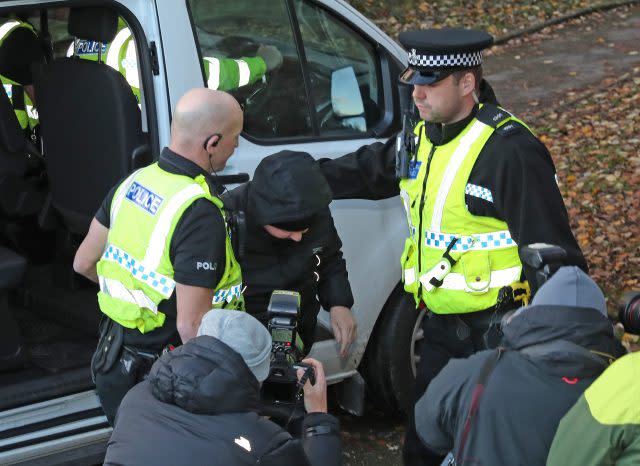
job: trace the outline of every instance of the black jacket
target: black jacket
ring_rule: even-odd
[[[623,354],[624,350],[613,335],[612,325],[600,311],[588,308],[541,305],[525,309],[504,327],[503,345],[506,349],[488,379],[463,455],[464,460],[458,465],[491,466],[532,466],[544,464],[559,421],[584,391],[607,366],[611,360]],[[453,449],[456,454],[474,390],[479,378],[480,371],[487,359],[494,356],[494,350],[480,352],[466,359],[452,359],[431,383],[415,409],[417,431],[424,444],[433,451],[444,454]],[[534,345],[545,343],[541,348],[534,352]],[[598,356],[592,350],[612,357]]]
[[[286,205],[273,201],[269,202],[258,196],[252,196],[253,180],[222,196],[226,208],[246,213],[246,234],[244,240],[244,255],[238,258],[242,269],[243,281],[246,286],[244,294],[247,310],[263,320],[272,290],[280,289],[297,291],[301,293],[302,328],[315,326],[315,318],[321,305],[328,310],[331,306],[341,305],[351,308],[353,304],[353,297],[341,249],[342,244],[336,230],[329,208],[324,208],[314,216],[308,232],[304,234],[300,243],[289,240],[280,240],[270,236],[256,219],[258,217],[269,224],[268,219],[273,218],[273,224],[284,218],[285,213],[298,211],[297,200],[293,194],[289,199],[290,203]],[[320,259],[321,264],[317,265],[316,253]]]
[[[587,271],[587,264],[570,228],[567,211],[555,179],[555,168],[551,157],[544,144],[519,123],[505,125],[493,133],[481,151],[469,177],[469,183],[484,187],[490,190],[493,196],[493,202],[466,194],[465,200],[471,215],[495,217],[506,222],[512,237],[520,245],[546,243],[561,246],[568,252],[569,262]],[[392,137],[385,143],[375,143],[362,147],[354,152],[333,160],[321,159],[321,167],[331,187],[335,199],[361,198],[366,199],[380,199],[392,197],[399,194],[398,180],[395,175],[396,138]],[[426,134],[435,145],[442,145],[455,138],[469,123],[475,114],[477,107],[469,117],[459,122],[448,125],[429,123],[425,125]],[[480,102],[497,105],[497,99],[487,82],[482,82]],[[525,265],[524,271],[530,283],[535,283],[532,270]]]
[[[304,436],[301,440],[296,440],[276,424],[257,414],[259,403],[259,384],[239,354],[217,339],[207,336],[199,336],[173,351],[162,356],[154,365],[147,380],[134,387],[125,397],[120,407],[105,458],[105,465],[172,465],[230,465],[336,465],[342,463],[338,421],[328,414],[318,413],[307,415],[303,422],[303,432],[312,431],[329,432],[323,435]]]

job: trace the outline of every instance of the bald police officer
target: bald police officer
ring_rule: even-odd
[[[400,76],[401,83],[414,86],[412,97],[421,118],[410,135],[401,135],[397,145],[403,150],[396,152],[396,140],[368,145],[338,159],[324,161],[322,167],[336,199],[353,198],[382,199],[400,194],[407,214],[409,230],[402,259],[404,289],[415,297],[416,307],[428,310],[423,323],[424,337],[416,379],[416,394],[418,398],[449,359],[467,357],[477,351],[497,345],[501,336],[498,325],[503,314],[520,305],[529,292],[528,282],[533,282],[533,272],[521,263],[517,246],[540,242],[559,245],[567,250],[571,263],[587,269],[586,262],[569,226],[568,216],[555,179],[555,168],[549,152],[524,123],[499,106],[492,90],[482,76],[482,50],[492,45],[494,39],[484,32],[462,29],[441,29],[404,32],[398,38],[409,54],[409,65]],[[425,450],[417,438],[411,412],[403,458],[407,464],[440,464],[441,458]]]

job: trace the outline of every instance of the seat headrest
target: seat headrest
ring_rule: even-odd
[[[86,39],[104,43],[108,43],[112,41],[117,33],[118,19],[118,12],[112,8],[104,7],[95,7],[77,7],[71,8],[68,21],[68,31],[70,35],[80,39]]]

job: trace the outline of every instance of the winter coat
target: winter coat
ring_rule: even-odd
[[[162,356],[153,366],[148,379],[134,387],[124,398],[120,407],[105,458],[105,465],[168,465],[229,465],[333,465],[340,464],[341,453],[338,421],[328,414],[318,413],[307,415],[303,421],[303,437],[297,440],[276,424],[258,414],[260,403],[260,385],[240,355],[222,342],[210,336],[199,336],[173,351]]]
[[[495,358],[495,350],[482,351],[466,359],[452,359],[433,381],[415,407],[417,431],[424,444],[434,451],[444,455],[451,450],[460,458],[457,465],[492,466],[532,466],[544,464],[559,421],[585,390],[615,358],[625,352],[614,336],[611,323],[603,313],[595,309],[564,306],[540,305],[524,309],[504,327],[503,353],[486,381],[484,391],[463,452],[459,451],[462,434],[480,372],[488,358]]]

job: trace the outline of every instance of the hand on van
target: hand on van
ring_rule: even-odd
[[[334,306],[330,308],[331,325],[336,342],[341,345],[340,352],[340,357],[345,357],[351,343],[355,340],[357,333],[357,324],[350,309],[344,306]]]

